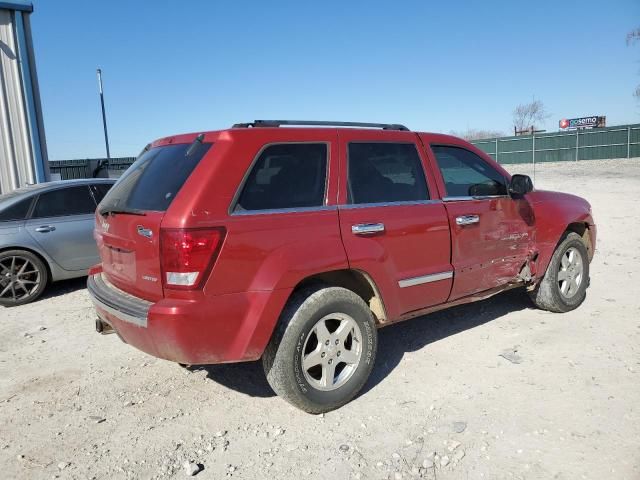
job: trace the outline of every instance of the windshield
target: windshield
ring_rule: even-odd
[[[170,145],[153,148],[144,152],[124,174],[107,194],[99,206],[99,210],[102,214],[112,211],[130,212],[153,211],[166,211],[178,192],[197,165],[212,145],[211,143],[201,143],[197,141],[192,144],[182,144]]]

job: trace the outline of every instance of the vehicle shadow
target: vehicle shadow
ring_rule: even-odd
[[[187,366],[188,370],[193,371],[200,371],[205,370],[207,373],[207,378],[228,388],[253,397],[261,397],[263,398],[275,396],[275,394],[268,383],[266,379],[262,365],[262,361],[227,364]]]
[[[523,289],[513,289],[484,300],[447,309],[384,328],[378,330],[378,349],[376,363],[369,379],[359,395],[364,395],[378,384],[397,367],[405,353],[417,351],[430,344],[467,330],[477,327],[497,319],[511,312],[534,308],[531,302]]]
[[[86,288],[87,281],[87,277],[80,277],[67,280],[63,280],[55,282],[47,286],[41,297],[34,302],[35,303],[41,302],[53,298],[82,289]]]
[[[514,289],[484,300],[444,310],[380,329],[378,333],[378,350],[376,363],[369,379],[359,395],[364,395],[376,386],[398,366],[405,353],[419,350],[430,344],[456,334],[476,327],[501,317],[511,312],[534,308],[522,289]],[[275,395],[265,378],[261,361],[245,363],[191,366],[187,367],[191,371],[205,370],[209,379],[238,392],[254,397],[270,397]]]

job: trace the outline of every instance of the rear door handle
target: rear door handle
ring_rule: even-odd
[[[479,215],[463,215],[465,216],[460,216],[456,217],[456,223],[457,225],[462,226],[474,224],[479,223],[480,219]]]
[[[35,230],[36,232],[45,233],[51,232],[56,230],[56,227],[51,225],[45,225],[47,226],[42,226],[35,228]]]
[[[356,235],[369,235],[377,233],[385,232],[385,227],[383,223],[365,223],[361,224],[352,225],[352,233]]]

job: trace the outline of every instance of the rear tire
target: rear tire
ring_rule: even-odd
[[[377,346],[377,333],[373,314],[364,301],[352,291],[338,287],[323,287],[317,286],[295,293],[284,309],[277,327],[263,355],[263,365],[268,382],[276,393],[291,404],[309,413],[318,414],[338,408],[353,399],[365,384],[373,367]]]
[[[26,304],[34,301],[41,296],[48,283],[48,271],[45,265],[40,258],[31,252],[20,250],[8,250],[0,253],[0,305],[8,307],[16,306]]]
[[[564,313],[575,309],[584,301],[589,280],[589,259],[587,249],[581,237],[573,231],[564,236],[562,240],[555,250],[548,267],[542,280],[534,291],[530,292],[530,297],[535,305],[542,309],[558,313]]]

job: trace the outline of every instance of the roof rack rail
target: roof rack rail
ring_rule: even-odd
[[[367,123],[361,122],[326,121],[314,121],[292,120],[255,120],[254,122],[248,123],[242,123],[234,124],[232,128],[246,128],[292,126],[327,126],[350,127],[380,128],[384,130],[391,130],[410,131],[406,126],[399,124]]]

